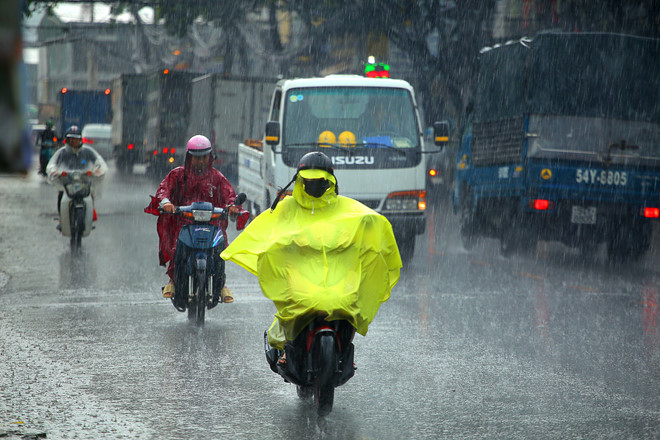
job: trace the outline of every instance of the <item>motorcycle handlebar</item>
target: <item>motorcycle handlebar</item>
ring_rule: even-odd
[[[249,213],[241,208],[239,213],[235,215],[230,215],[228,209],[226,208],[213,207],[211,220],[225,220],[230,219],[237,222],[237,229],[242,230],[245,226],[249,217]],[[163,207],[158,206],[158,211],[163,214],[178,215],[182,216],[191,220],[193,220],[192,205],[188,205],[184,206],[174,206],[174,212],[167,212],[163,210]],[[246,193],[240,193],[237,197],[235,201],[231,206],[239,206],[246,201]]]

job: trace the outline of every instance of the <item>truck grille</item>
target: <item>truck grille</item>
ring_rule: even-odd
[[[380,200],[378,199],[369,199],[365,200],[358,200],[359,202],[372,209],[377,209],[380,204]]]

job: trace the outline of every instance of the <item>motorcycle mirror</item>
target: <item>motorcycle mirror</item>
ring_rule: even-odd
[[[236,198],[234,204],[235,205],[242,205],[245,201],[247,197],[245,193],[239,193]]]

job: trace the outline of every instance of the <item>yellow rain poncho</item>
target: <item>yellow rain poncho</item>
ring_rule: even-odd
[[[265,211],[251,222],[248,226],[221,254],[222,259],[233,261],[257,276],[264,295],[273,301],[277,309],[276,321],[269,332],[269,344],[283,350],[282,328],[288,339],[293,339],[318,314],[328,315],[327,320],[347,319],[361,335],[365,335],[381,304],[389,298],[391,290],[398,281],[402,264],[391,226],[386,218],[356,201],[336,194],[334,176],[322,170],[301,170],[295,182],[293,196],[282,200],[274,210]],[[320,198],[311,197],[303,189],[302,176],[308,179],[325,178],[331,181],[331,185]]]

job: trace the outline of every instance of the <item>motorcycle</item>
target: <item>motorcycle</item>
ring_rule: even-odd
[[[225,284],[225,261],[219,256],[226,246],[225,238],[222,228],[209,223],[213,220],[223,220],[228,218],[227,209],[215,207],[209,202],[195,202],[190,205],[175,207],[174,215],[178,215],[191,222],[182,227],[178,236],[175,254],[175,272],[174,277],[175,293],[172,299],[173,306],[180,312],[187,311],[189,320],[201,326],[204,322],[206,310],[214,308],[222,299],[220,294]],[[250,214],[246,211],[241,211],[236,220],[236,226],[238,230],[243,230]],[[242,205],[246,198],[246,194],[242,193],[237,196],[234,206]]]
[[[264,333],[266,357],[271,369],[282,377],[285,382],[295,384],[297,388],[297,394],[302,399],[313,398],[319,416],[325,416],[332,411],[335,388],[344,384],[353,376],[356,369],[354,362],[354,346],[352,342],[356,330],[349,322],[344,320],[326,321],[323,316],[317,316],[294,340],[285,342],[284,358],[282,352],[273,348],[268,344],[267,333]]]
[[[88,236],[91,232],[93,228],[94,213],[92,193],[92,187],[95,181],[92,171],[78,170],[72,170],[70,171],[62,170],[54,180],[56,184],[64,189],[62,198],[60,204],[60,230],[63,236],[70,237],[70,243],[72,252],[76,252],[80,250],[82,238]]]

